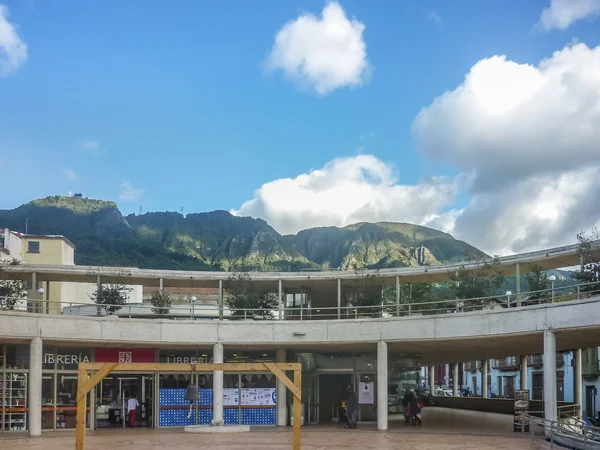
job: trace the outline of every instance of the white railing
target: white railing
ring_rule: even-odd
[[[594,282],[538,291],[533,291],[501,296],[491,296],[468,299],[433,299],[428,301],[404,303],[387,303],[365,306],[318,307],[312,306],[294,307],[237,309],[233,310],[224,306],[221,310],[218,305],[176,304],[168,308],[156,308],[149,304],[106,305],[89,302],[67,302],[63,301],[26,298],[20,299],[0,297],[0,312],[8,310],[42,314],[52,314],[98,316],[115,315],[128,318],[156,318],[254,320],[292,320],[359,319],[451,314],[464,312],[525,307],[578,300],[600,295],[600,282]]]
[[[532,439],[542,437],[550,441],[551,449],[556,444],[563,447],[581,450],[591,450],[600,449],[600,428],[591,426],[581,422],[577,425],[567,424],[562,421],[553,421],[525,414],[521,414],[517,422],[520,426],[521,431],[523,434],[528,426]]]

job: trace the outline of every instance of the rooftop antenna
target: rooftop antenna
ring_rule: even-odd
[[[140,204],[139,211],[139,215],[143,215],[142,214],[143,209],[141,205]]]
[[[182,207],[184,206],[180,207],[181,215],[184,215],[184,207]]]

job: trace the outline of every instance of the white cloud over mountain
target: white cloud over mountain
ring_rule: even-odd
[[[500,55],[480,61],[474,65],[461,85],[437,98],[432,104],[421,111],[412,125],[424,156],[448,162],[470,177],[470,203],[455,218],[453,230],[455,236],[490,251],[505,253],[573,242],[575,234],[600,222],[600,208],[591,206],[597,201],[600,188],[600,46],[592,49],[583,44],[577,44],[556,52],[536,66],[515,63]]]
[[[335,225],[339,226],[361,221],[404,221],[423,224],[446,231],[490,253],[511,253],[574,242],[576,233],[600,223],[600,49],[578,44],[565,47],[537,65],[518,64],[503,56],[496,56],[476,62],[459,86],[437,98],[420,112],[413,122],[413,130],[423,157],[452,164],[461,175],[453,179],[432,179],[413,185],[400,185],[392,166],[368,155],[337,159],[320,169],[291,178],[272,181],[259,188],[251,200],[241,206],[239,214],[265,218],[280,232],[288,233],[315,226]],[[466,205],[454,209],[458,191],[465,189],[471,197]]]
[[[366,25],[355,19],[349,19],[340,4],[334,1],[326,4],[320,18],[308,13],[301,14],[297,19],[286,24],[277,33],[272,50],[266,61],[267,68],[271,70],[280,70],[304,87],[314,89],[319,95],[325,95],[339,88],[360,86],[367,81],[370,73],[370,66],[367,59],[366,45],[362,35]]]
[[[400,185],[392,167],[371,155],[359,155],[354,157],[335,159],[320,169],[311,171],[293,178],[280,179],[265,184],[254,193],[254,198],[244,203],[236,214],[264,218],[281,233],[294,233],[304,228],[323,226],[342,226],[363,221],[399,221],[420,223],[454,200],[458,189],[458,181],[441,178],[431,179],[416,185]]]

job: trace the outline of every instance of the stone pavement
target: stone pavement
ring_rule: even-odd
[[[399,431],[383,432],[372,431],[368,429],[350,430],[342,430],[337,427],[316,427],[302,429],[302,449],[315,450],[377,449],[382,450],[400,449],[409,450],[541,450],[550,448],[547,443],[519,436],[477,435],[469,435],[420,432],[416,431],[406,432]],[[220,434],[204,434],[184,433],[182,429],[154,430],[140,428],[133,430],[105,430],[87,433],[86,450],[124,449],[131,450],[157,450],[172,449],[183,450],[216,449],[241,450],[283,450],[291,449],[292,434],[290,429],[260,428],[249,433],[240,433],[228,435]],[[75,437],[73,432],[56,432],[46,434],[41,438],[33,439],[13,434],[0,437],[0,449],[5,450],[58,450],[73,449],[75,445]]]

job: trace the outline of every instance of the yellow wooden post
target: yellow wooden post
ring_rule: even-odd
[[[300,395],[294,395],[293,412],[294,419],[293,430],[293,450],[301,450],[301,369],[297,368],[294,371],[294,383]]]
[[[84,450],[85,446],[86,406],[87,395],[83,395],[77,398],[76,428],[76,450]],[[78,386],[84,386],[87,381],[88,371],[84,368],[79,368],[78,375]]]

